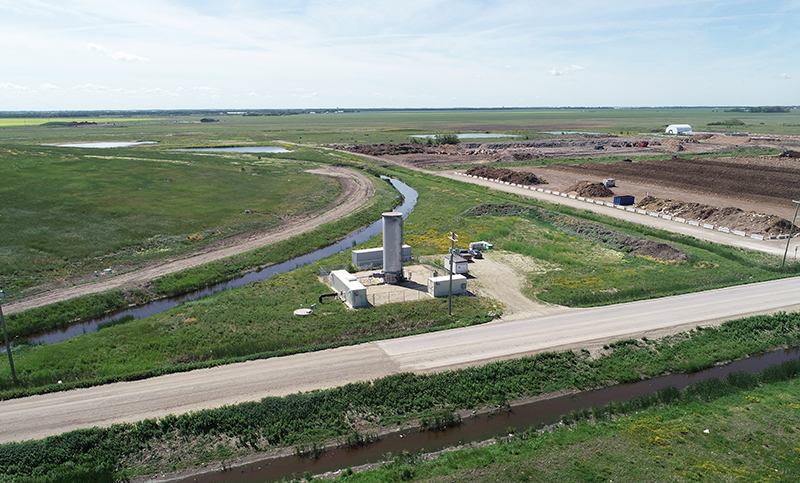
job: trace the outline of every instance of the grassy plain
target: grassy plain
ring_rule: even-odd
[[[306,148],[289,155],[206,156],[165,151],[169,147],[270,144],[280,140],[301,143],[405,142],[409,135],[443,131],[516,133],[533,139],[543,130],[574,130],[619,133],[648,133],[674,122],[689,122],[699,131],[709,123],[736,116],[747,123],[739,131],[797,134],[800,130],[799,113],[744,115],[707,109],[597,110],[398,111],[271,117],[223,117],[221,123],[187,124],[175,122],[192,118],[133,120],[114,128],[0,127],[0,170],[13,165],[10,150],[28,153],[56,152],[65,158],[53,168],[84,158],[84,167],[112,164],[122,171],[135,161],[153,170],[172,169],[177,177],[184,165],[159,160],[191,161],[212,173],[238,180],[241,169],[266,170],[259,162],[271,165],[346,162],[401,178],[421,193],[417,208],[406,223],[406,239],[420,255],[442,253],[446,248],[446,233],[454,229],[463,240],[490,239],[499,247],[534,258],[550,270],[530,275],[531,295],[564,304],[591,305],[682,292],[791,275],[796,267],[778,271],[775,258],[717,246],[546,204],[539,205],[548,210],[598,222],[628,233],[669,242],[690,253],[689,263],[665,264],[648,259],[627,257],[592,240],[573,238],[549,221],[537,216],[469,216],[466,210],[483,203],[533,204],[530,200],[448,180],[437,179],[340,154]],[[0,366],[6,397],[26,391],[51,390],[53,381],[62,379],[71,387],[119,379],[143,377],[196,367],[445,327],[455,321],[433,315],[443,313],[440,301],[364,312],[329,314],[338,324],[329,330],[313,330],[283,316],[305,300],[323,289],[307,268],[253,286],[194,302],[155,317],[114,326],[52,346],[19,346],[14,353],[24,386],[11,389],[8,366]],[[793,324],[770,318],[751,326],[737,329],[718,346],[693,334],[688,339],[698,341],[666,363],[670,344],[626,343],[610,348],[621,356],[605,367],[599,361],[592,372],[582,372],[589,362],[571,353],[554,358],[564,378],[566,387],[548,383],[546,390],[590,385],[600,381],[629,380],[667,370],[695,368],[783,344],[797,344]],[[77,478],[86,467],[112,476],[118,460],[92,460],[110,439],[104,430],[64,437],[63,442],[78,444],[64,455],[80,455],[63,462],[61,469]],[[504,375],[497,392],[484,391],[485,376],[459,393],[473,405],[507,400],[510,396],[503,366],[491,365],[486,370]],[[157,141],[155,145],[117,150],[84,150],[38,146],[42,143],[73,141]],[[240,271],[249,261],[226,273],[224,265],[165,282],[165,292],[179,291]],[[459,298],[456,312],[465,324],[482,321],[489,309],[488,302],[473,298]],[[164,469],[224,457],[212,449],[222,442],[213,424],[203,437],[211,448],[182,462],[164,461]],[[152,434],[154,446],[166,436],[152,420],[135,426],[138,435]],[[290,441],[311,441],[325,437],[317,420],[306,434],[285,433]],[[602,457],[577,475],[587,481],[602,475]],[[293,249],[311,249],[330,241],[323,231]],[[13,446],[11,452],[35,457],[41,449]],[[245,426],[243,433],[230,433],[246,443],[257,429]],[[600,444],[615,445],[617,435],[605,432]],[[206,413],[196,421],[222,421],[220,414]],[[395,401],[399,379],[386,382]],[[422,386],[404,393],[423,396],[431,391]],[[417,403],[399,401],[407,417],[416,417],[407,409]],[[277,335],[269,340],[259,333],[267,327]],[[569,467],[551,478],[572,476]],[[313,418],[335,414],[310,410]],[[340,254],[329,261],[347,261],[348,254]],[[535,371],[522,368],[521,374],[540,377]],[[107,214],[101,222],[111,224],[115,218]],[[519,481],[524,480],[528,466],[519,471]],[[220,323],[231,334],[221,338]],[[543,461],[552,461],[559,453],[549,453]],[[80,213],[81,205],[74,205],[72,217]],[[112,429],[127,438],[126,428]],[[4,205],[12,195],[1,192]],[[198,196],[189,187],[184,196]],[[178,235],[200,233],[198,228]],[[135,443],[140,450],[150,443]],[[87,156],[111,156],[115,160]],[[55,447],[52,439],[44,447]]]
[[[0,221],[0,284],[12,298],[29,287],[53,280],[84,276],[98,270],[171,257],[196,250],[212,242],[241,233],[263,230],[276,226],[283,218],[317,210],[334,201],[341,192],[341,186],[332,178],[304,172],[322,164],[257,156],[155,151],[135,151],[128,149],[92,149],[4,144],[0,145],[0,176],[6,181],[0,189],[4,209]]]

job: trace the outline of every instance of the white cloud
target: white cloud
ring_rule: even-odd
[[[111,54],[110,53],[107,49],[102,46],[90,43],[86,46],[87,50],[99,52],[107,54]]]
[[[59,89],[59,87],[49,83],[45,83],[45,84],[40,85],[40,89],[45,90],[55,90]]]
[[[552,76],[559,76],[571,74],[571,73],[583,70],[586,68],[578,65],[570,65],[572,66],[562,68],[556,67],[550,69],[549,74]]]
[[[217,88],[203,86],[199,86],[194,88],[195,91],[204,92],[217,92],[220,90]]]
[[[135,54],[118,51],[111,55],[111,58],[114,60],[129,61],[127,62],[136,61],[141,61],[146,62],[150,60],[146,58]]]
[[[74,90],[94,92],[104,92],[108,90],[105,86],[96,85],[91,83],[86,83],[86,84],[74,86],[72,89]]]
[[[0,90],[26,91],[30,90],[28,87],[20,85],[8,83],[0,83]]]
[[[780,76],[781,79],[791,79],[791,75],[787,73],[781,73]]]
[[[113,60],[120,61],[125,61],[129,62],[134,61],[142,61],[146,62],[150,59],[135,54],[119,51],[112,53],[106,48],[100,45],[89,43],[86,48],[91,51],[98,52],[105,54]]]

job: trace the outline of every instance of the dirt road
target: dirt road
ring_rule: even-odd
[[[800,306],[796,295],[800,289],[800,277],[670,297],[588,309],[576,309],[563,313],[496,324],[487,324],[298,355],[241,363],[141,380],[17,399],[0,402],[0,443],[42,438],[74,429],[128,422],[261,399],[266,397],[340,386],[350,382],[366,381],[396,373],[410,371],[422,373],[475,365],[547,351],[583,348],[595,350],[614,340],[646,336],[652,338],[753,314],[797,310]]]
[[[521,292],[526,282],[526,274],[544,272],[544,268],[538,265],[536,260],[514,253],[501,250],[492,250],[484,253],[484,258],[473,262],[469,264],[469,272],[476,277],[469,281],[471,291],[504,303],[502,316],[497,321],[509,321],[554,314],[571,310],[565,307],[531,300]]]
[[[369,177],[358,171],[339,167],[308,171],[320,175],[337,177],[343,185],[343,193],[328,207],[302,217],[298,217],[274,230],[244,238],[235,243],[213,250],[207,250],[188,255],[179,259],[168,260],[133,271],[113,276],[106,276],[83,284],[50,290],[3,305],[4,313],[9,314],[86,295],[142,284],[158,277],[257,249],[314,229],[320,225],[334,221],[353,212],[364,204],[374,193],[373,181]]]

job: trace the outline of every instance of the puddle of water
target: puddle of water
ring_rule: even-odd
[[[756,373],[768,367],[800,357],[800,349],[793,348],[773,352],[695,373],[665,376],[632,384],[627,384],[569,395],[512,407],[510,411],[494,415],[484,415],[464,420],[460,426],[439,431],[425,432],[410,430],[383,436],[378,442],[354,449],[328,449],[317,458],[291,456],[254,462],[225,473],[217,472],[204,474],[173,480],[179,483],[255,483],[270,482],[303,474],[307,471],[317,474],[383,461],[386,453],[397,454],[405,450],[411,453],[432,452],[470,442],[484,441],[500,436],[507,436],[509,427],[521,431],[531,427],[540,427],[558,422],[562,416],[574,411],[605,405],[613,401],[624,401],[641,396],[654,393],[661,389],[672,386],[682,390],[688,386],[714,377],[722,379],[732,372]]]
[[[149,141],[144,142],[98,142],[76,143],[54,144],[44,144],[49,146],[66,147],[89,148],[117,148],[134,146],[138,145],[155,144],[155,142]]]
[[[246,146],[242,147],[217,147],[197,148],[171,149],[171,151],[209,152],[227,152],[250,153],[288,153],[293,152],[282,147],[268,146]]]
[[[309,263],[313,263],[342,251],[351,249],[354,244],[362,243],[382,233],[382,219],[378,221],[336,243],[293,259],[252,272],[241,277],[177,297],[156,301],[149,304],[114,313],[101,318],[44,333],[30,335],[25,338],[35,344],[47,343],[52,344],[79,335],[97,331],[99,324],[131,314],[136,319],[147,317],[170,309],[181,303],[194,300],[229,289],[246,286],[251,283],[265,280],[273,275],[289,272]],[[414,189],[398,180],[390,179],[391,184],[403,195],[403,202],[393,210],[402,213],[404,219],[413,211],[418,195]],[[5,352],[5,346],[0,339],[0,346]]]

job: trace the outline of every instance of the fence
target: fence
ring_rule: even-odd
[[[368,294],[368,301],[374,306],[410,301],[415,301],[432,298],[427,293],[427,292],[415,290],[402,290],[402,291],[374,293]]]

